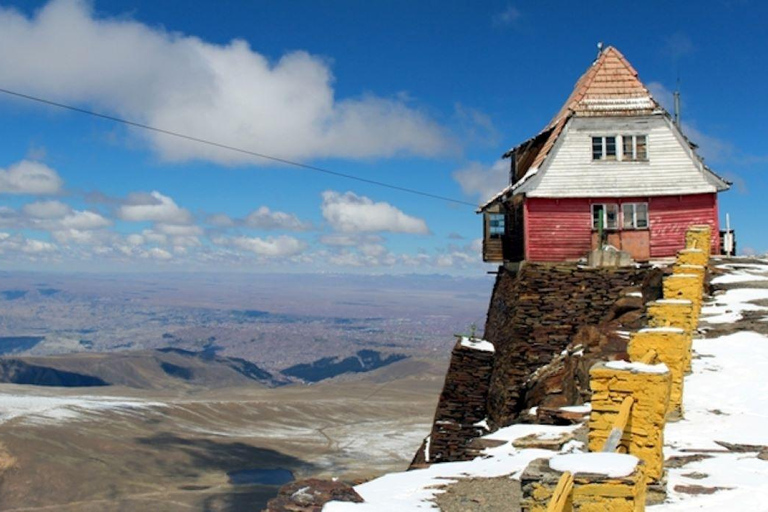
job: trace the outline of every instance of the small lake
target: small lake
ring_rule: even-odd
[[[247,469],[228,472],[229,483],[233,485],[252,485],[256,484],[263,485],[273,485],[280,486],[288,483],[294,481],[294,476],[291,471],[280,468],[275,469]]]

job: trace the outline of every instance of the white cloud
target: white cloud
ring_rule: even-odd
[[[253,50],[241,39],[225,45],[211,44],[200,39],[148,26],[124,16],[116,18],[96,17],[85,0],[52,0],[30,18],[8,8],[0,8],[0,80],[5,86],[62,101],[84,104],[163,128],[292,159],[324,157],[385,157],[404,153],[427,156],[445,152],[452,146],[440,126],[401,97],[392,99],[368,95],[357,98],[337,99],[333,87],[333,77],[328,60],[297,50],[273,61]],[[253,157],[158,134],[147,134],[148,140],[161,156],[170,160],[204,159],[227,164],[264,161]]]
[[[37,253],[47,252],[51,252],[56,250],[56,246],[50,243],[34,239],[26,239],[24,245],[20,248],[23,252],[36,254]]]
[[[118,210],[118,215],[121,219],[129,221],[149,221],[170,224],[188,224],[192,221],[192,217],[189,211],[178,206],[173,199],[156,191],[149,193],[133,193],[129,195],[125,203]]]
[[[111,221],[99,214],[91,211],[74,211],[57,221],[58,226],[66,229],[89,230],[102,228],[112,225]]]
[[[299,254],[305,250],[307,246],[305,242],[293,237],[283,235],[278,237],[271,237],[263,238],[242,236],[229,238],[221,237],[212,240],[219,245],[228,245],[243,250],[252,252],[260,256],[270,258],[294,256]]]
[[[20,252],[30,255],[38,255],[48,253],[52,253],[57,251],[57,246],[51,243],[35,239],[27,238],[19,234],[13,234],[4,232],[0,232],[0,254],[4,254],[8,252],[16,253]]]
[[[383,242],[384,240],[381,236],[377,235],[363,234],[350,234],[335,233],[331,234],[327,234],[320,237],[320,243],[330,246],[348,247],[357,246],[363,244],[377,244]]]
[[[165,249],[155,247],[148,250],[143,253],[142,252],[142,256],[164,261],[172,259],[173,255]]]
[[[271,211],[266,205],[261,207],[247,215],[244,220],[244,224],[249,227],[268,230],[279,230],[302,231],[311,229],[311,225],[300,220],[296,215],[278,211]]]
[[[40,201],[27,204],[22,207],[22,212],[28,216],[37,219],[59,219],[71,212],[71,207],[59,201],[51,200],[49,201]]]
[[[50,195],[59,193],[63,185],[63,181],[55,171],[41,162],[23,160],[5,169],[0,169],[0,193],[15,194],[44,195]],[[0,39],[2,39],[2,31],[0,27]],[[0,55],[6,54],[4,50]]]
[[[234,220],[229,216],[225,214],[221,213],[217,213],[208,216],[206,220],[210,225],[223,228],[227,227],[231,227],[236,224]]]
[[[492,197],[509,184],[509,161],[505,160],[499,160],[489,167],[477,162],[473,162],[464,168],[454,172],[453,177],[460,185],[464,193],[477,198],[482,202]]]
[[[199,226],[193,225],[183,225],[159,223],[153,228],[157,231],[166,235],[187,237],[192,236],[198,236],[204,232]]]
[[[426,223],[423,219],[407,215],[400,210],[386,202],[375,202],[364,196],[359,196],[351,192],[341,193],[334,191],[325,191],[322,195],[323,200],[322,207],[323,216],[335,230],[347,233],[366,232],[387,232],[425,234],[430,233]]]
[[[674,112],[674,96],[672,91],[667,88],[664,84],[656,81],[647,83],[647,87],[651,94],[661,105],[667,112],[672,113]]]

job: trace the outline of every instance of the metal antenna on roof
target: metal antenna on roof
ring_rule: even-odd
[[[674,122],[677,127],[680,128],[681,122],[680,92],[680,79],[678,75],[677,84],[677,88],[673,94],[674,100]]]
[[[599,58],[603,51],[604,45],[605,44],[601,41],[600,40],[597,44],[598,51],[597,56],[597,58]]]

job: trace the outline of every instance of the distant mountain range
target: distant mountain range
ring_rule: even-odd
[[[209,387],[214,388],[251,383],[272,387],[298,382],[314,383],[346,374],[366,373],[408,358],[402,354],[385,354],[372,350],[361,350],[349,357],[326,357],[309,364],[294,365],[274,375],[246,359],[218,355],[216,346],[199,351],[193,351],[172,347],[149,351],[137,351],[110,353],[79,353],[42,357],[0,357],[0,382],[27,385],[65,387],[85,387],[114,385],[146,389],[156,389],[186,387]]]

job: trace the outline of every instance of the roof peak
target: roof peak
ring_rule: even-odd
[[[550,124],[552,127],[563,118],[571,115],[584,116],[621,116],[648,115],[663,110],[653,98],[646,86],[641,82],[635,69],[618,49],[610,44],[601,49],[597,57],[576,83],[572,93]]]

